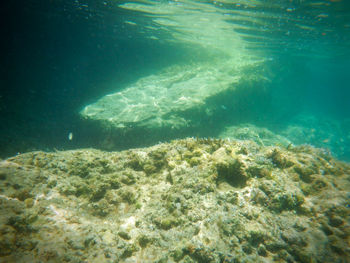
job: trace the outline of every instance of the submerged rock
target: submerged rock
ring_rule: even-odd
[[[214,59],[209,62],[197,63],[186,65],[178,65],[167,68],[157,73],[140,79],[131,85],[115,93],[108,94],[91,104],[84,107],[80,113],[83,118],[99,123],[101,127],[118,131],[128,132],[139,129],[152,130],[182,131],[191,127],[199,127],[206,124],[204,119],[217,118],[227,110],[217,106],[229,101],[233,101],[241,89],[247,89],[253,86],[260,88],[270,81],[264,75],[263,70],[266,66],[263,60],[255,60],[250,58],[240,59],[235,58],[224,59]],[[255,74],[251,74],[253,70]]]
[[[0,262],[348,262],[350,257],[349,243],[350,225],[349,191],[350,187],[350,166],[334,159],[321,150],[310,147],[287,147],[263,146],[251,141],[238,141],[203,139],[185,139],[157,145],[152,147],[118,152],[104,152],[90,149],[49,153],[31,152],[10,158],[0,163]]]

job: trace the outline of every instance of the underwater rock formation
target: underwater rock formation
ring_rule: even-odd
[[[247,59],[246,60],[228,59],[190,65],[173,66],[155,74],[140,79],[131,85],[120,91],[103,97],[94,103],[86,106],[80,113],[83,118],[99,122],[102,127],[117,129],[133,129],[141,127],[147,129],[182,129],[191,126],[197,126],[203,116],[219,114],[223,111],[216,111],[222,100],[236,96],[236,90],[243,86],[248,89],[254,82],[258,90],[268,81],[260,74],[263,70],[262,61]],[[256,74],[249,74],[253,69]]]
[[[219,134],[219,138],[227,139],[228,138],[238,140],[251,140],[262,146],[266,146],[277,145],[286,147],[292,143],[289,139],[278,134],[274,133],[268,129],[263,127],[259,127],[252,124],[246,123],[247,124],[242,124],[235,126],[231,126],[225,127],[225,129]],[[304,144],[301,141],[300,144]]]
[[[248,90],[252,87],[259,93],[266,89],[266,83],[270,82],[271,70],[269,66],[273,59],[263,56],[253,48],[249,48],[245,40],[246,34],[240,34],[243,25],[232,23],[227,14],[219,5],[195,1],[184,1],[178,4],[146,0],[148,1],[120,2],[119,7],[139,14],[145,18],[144,23],[138,23],[130,21],[125,21],[145,30],[139,30],[147,33],[144,37],[171,43],[188,50],[191,58],[176,65],[173,65],[139,79],[125,87],[121,87],[113,93],[105,95],[92,104],[86,106],[79,112],[84,120],[90,120],[111,134],[108,144],[113,144],[121,137],[137,137],[133,134],[151,133],[154,138],[149,145],[164,139],[164,133],[171,139],[183,138],[195,134],[199,136],[215,136],[211,134],[200,134],[188,132],[189,129],[201,130],[211,122],[227,116],[230,109],[237,106],[234,102],[238,100],[240,95],[239,90]],[[235,11],[233,18],[255,24],[258,18]],[[163,136],[155,136],[160,132]],[[230,119],[236,119],[233,115]]]
[[[334,159],[322,150],[306,146],[290,147],[263,146],[251,141],[233,141],[217,139],[184,139],[156,145],[152,147],[129,150],[121,152],[106,152],[90,149],[54,152],[28,152],[0,162],[0,262],[214,262],[349,262],[350,210],[349,206],[350,166]]]

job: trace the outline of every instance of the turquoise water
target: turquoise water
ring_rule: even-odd
[[[1,98],[1,129],[0,148],[2,157],[32,150],[46,150],[91,147],[113,150],[152,145],[161,141],[185,137],[218,137],[254,140],[261,144],[309,144],[327,149],[340,159],[350,160],[350,84],[350,4],[345,0],[315,1],[103,1],[72,1],[44,2],[31,0],[19,5],[7,2],[2,9],[9,14],[5,33],[5,58],[2,63]],[[140,93],[145,94],[143,110],[120,115],[123,110],[131,108],[129,102],[115,110],[119,120],[117,127],[81,117],[81,110],[105,97],[138,86],[129,93],[134,106],[141,101]],[[140,121],[141,111],[146,121]],[[143,81],[148,84],[136,86]],[[175,82],[172,76],[179,76]],[[180,104],[172,105],[178,99]],[[161,85],[168,84],[166,89]]]

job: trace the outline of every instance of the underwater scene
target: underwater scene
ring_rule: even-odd
[[[3,19],[0,95],[0,262],[146,263],[238,263],[259,262],[350,263],[350,2],[346,0],[100,0],[28,0],[1,2],[0,14]]]

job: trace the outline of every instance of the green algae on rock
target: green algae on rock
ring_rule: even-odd
[[[217,139],[185,139],[143,148],[119,152],[105,152],[89,149],[49,153],[39,152],[25,153],[0,162],[0,201],[1,205],[0,224],[0,261],[5,262],[258,262],[348,262],[350,255],[349,247],[350,223],[349,193],[350,185],[350,166],[334,159],[322,150],[308,146],[290,147],[263,146],[251,141],[233,141]]]

